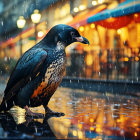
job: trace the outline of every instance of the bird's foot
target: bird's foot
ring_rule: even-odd
[[[25,126],[28,127],[28,125],[32,122],[34,118],[33,118],[26,116],[25,118],[26,122],[24,122]]]
[[[65,114],[61,112],[57,112],[53,111],[48,107],[45,107],[45,110],[46,116],[53,116],[58,117],[65,116]]]
[[[28,106],[25,106],[24,109],[26,110],[25,115],[26,117],[39,118],[44,118],[44,114],[40,113],[35,113],[30,110]]]

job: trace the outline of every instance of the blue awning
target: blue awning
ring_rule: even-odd
[[[140,12],[140,0],[126,0],[126,1],[118,5],[116,8],[112,9],[107,9],[93,16],[88,18],[87,21],[87,23],[91,23],[97,21],[104,20],[111,17],[117,17],[131,14],[135,13]]]

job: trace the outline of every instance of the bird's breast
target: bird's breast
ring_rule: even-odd
[[[65,57],[60,57],[60,58],[53,61],[49,66],[46,71],[44,79],[41,84],[36,88],[38,89],[35,89],[33,94],[32,97],[33,98],[39,96],[37,95],[45,94],[43,95],[49,94],[53,94],[59,85],[62,80],[64,74],[66,61]]]
[[[50,65],[47,69],[45,75],[45,82],[47,83],[51,83],[49,82],[54,83],[61,81],[65,70],[65,64],[66,62],[64,57],[60,57],[62,58],[56,60],[51,64]]]

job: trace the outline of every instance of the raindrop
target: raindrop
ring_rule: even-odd
[[[37,127],[35,127],[35,131],[37,134]]]
[[[3,21],[1,21],[1,25],[3,26]]]
[[[5,102],[5,105],[7,109],[7,102]]]
[[[71,84],[71,79],[70,82]]]
[[[13,104],[15,107],[15,102],[13,100]]]
[[[7,61],[7,57],[5,55],[4,60],[5,61]]]
[[[30,82],[31,81],[31,77],[29,77]]]

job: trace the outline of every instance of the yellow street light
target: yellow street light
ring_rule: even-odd
[[[43,31],[39,31],[38,34],[39,39],[40,38],[43,37],[44,33]]]
[[[79,8],[81,11],[86,9],[86,6],[84,5],[80,5]]]
[[[40,15],[39,10],[35,9],[33,13],[32,15],[31,13],[31,19],[35,26],[34,25],[35,31],[35,40],[37,43],[37,25],[40,21],[41,17],[41,13]]]
[[[21,28],[21,32],[23,27],[24,28],[26,21],[23,16],[20,16],[17,21],[17,26],[20,30]],[[22,56],[22,45],[23,47],[22,42],[22,38],[21,34],[19,34],[20,40],[20,56]]]
[[[118,29],[117,32],[119,34],[121,34],[122,30],[121,32],[121,29]]]
[[[24,28],[26,21],[23,16],[20,16],[17,21],[17,27],[21,29]]]
[[[95,24],[93,23],[89,26],[93,29],[95,28]]]
[[[31,18],[32,22],[36,24],[40,22],[41,17],[41,13],[40,15],[39,10],[35,9],[32,15],[31,14]]]
[[[93,6],[97,5],[97,1],[93,0],[95,1],[92,1],[92,5],[95,5]]]
[[[73,10],[74,12],[78,12],[79,11],[78,7],[75,7]]]
[[[101,4],[103,3],[103,0],[98,0],[98,3]]]
[[[79,27],[80,32],[83,32],[84,31],[84,27],[82,26]]]

